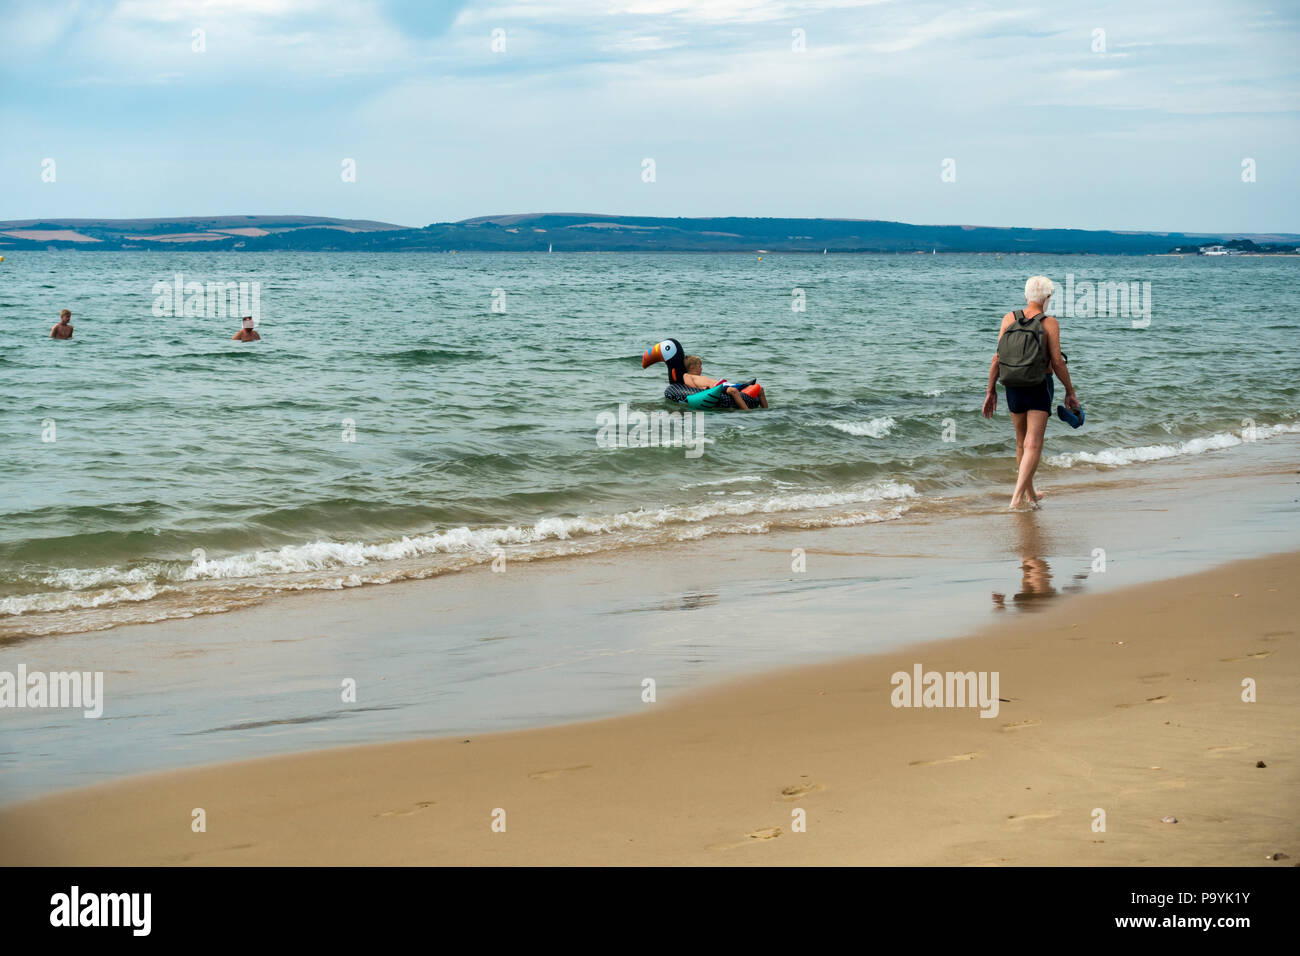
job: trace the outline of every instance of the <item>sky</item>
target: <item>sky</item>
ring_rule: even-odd
[[[658,216],[777,216],[886,219],[918,223],[1211,232],[1300,233],[1300,3],[1242,0],[957,3],[885,0],[0,0],[0,218],[114,218],[287,213],[382,220],[412,226],[484,215],[549,211]]]

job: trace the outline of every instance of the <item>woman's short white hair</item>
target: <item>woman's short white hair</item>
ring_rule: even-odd
[[[1024,292],[1026,302],[1041,305],[1050,298],[1054,290],[1054,284],[1050,278],[1040,275],[1029,277],[1026,283]]]

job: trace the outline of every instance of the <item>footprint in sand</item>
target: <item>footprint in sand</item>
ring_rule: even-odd
[[[1171,674],[1164,672],[1154,672],[1154,673],[1139,675],[1137,680],[1147,683],[1153,683],[1171,676]]]
[[[820,791],[825,789],[823,785],[819,783],[810,783],[806,784],[794,785],[783,788],[781,792],[782,796],[789,801],[812,792]]]
[[[1168,695],[1160,695],[1154,697],[1146,698],[1145,701],[1138,703],[1168,703],[1172,698]],[[1125,703],[1114,705],[1118,708],[1128,708],[1139,704]]]
[[[1293,630],[1283,630],[1279,631],[1265,632],[1262,639],[1268,641],[1275,641],[1284,636],[1292,635],[1296,632]]]
[[[413,815],[434,805],[436,801],[419,801],[412,807],[408,809],[394,810],[385,811],[374,815],[376,818],[408,816]]]
[[[746,834],[747,839],[734,843],[709,845],[708,850],[727,850],[749,845],[756,841],[766,841],[775,839],[782,835],[783,830],[780,826],[757,829]]]
[[[1053,811],[1047,811],[1015,815],[1011,815],[1006,818],[1011,823],[1032,820],[1037,820],[1050,819],[1059,816],[1060,812],[1058,809]]]
[[[208,850],[197,850],[188,852],[173,856],[168,858],[171,862],[184,863],[191,861],[200,856],[209,856],[213,854],[249,849],[256,845],[252,843],[244,843]]]
[[[1223,662],[1239,662],[1262,659],[1272,655],[1272,651],[1267,650],[1249,653],[1240,657],[1226,658],[1220,660]]]
[[[1034,726],[1041,725],[1041,720],[1035,719],[1027,719],[1006,724],[1001,727],[1001,732],[1010,732],[1019,730]]]
[[[942,764],[959,761],[973,760],[980,756],[982,752],[972,752],[931,760],[926,760],[910,761],[909,766],[929,766]]]
[[[1214,757],[1222,756],[1228,753],[1237,752],[1247,749],[1247,745],[1218,745],[1206,749],[1206,755]]]
[[[528,774],[529,779],[542,780],[552,779],[562,774],[579,771],[591,768],[591,765],[580,765],[572,767],[562,768],[539,771]]]
[[[1157,782],[1153,785],[1128,788],[1123,788],[1118,791],[1119,796],[1185,788],[1188,782],[1186,778],[1176,778]]]

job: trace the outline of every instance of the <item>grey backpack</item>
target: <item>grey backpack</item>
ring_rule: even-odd
[[[1045,313],[1040,313],[1031,318],[1026,318],[1022,309],[1012,313],[1016,322],[1002,334],[997,347],[999,366],[998,380],[1006,387],[1026,387],[1042,384],[1048,373],[1048,351],[1042,321]]]

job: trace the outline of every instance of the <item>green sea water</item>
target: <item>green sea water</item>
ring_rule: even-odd
[[[1013,448],[1004,399],[992,422],[978,411],[1001,315],[1021,305],[1025,278],[1042,272],[1063,288],[1052,304],[1088,423],[1078,431],[1052,420],[1040,485],[1103,471],[1140,476],[1146,463],[1190,456],[1229,456],[1245,440],[1270,440],[1300,431],[1299,258],[800,255],[153,253],[16,253],[0,264],[0,490],[0,637],[89,629],[243,606],[286,590],[350,587],[453,571],[481,563],[784,529],[904,520],[932,503],[1010,489]],[[641,352],[668,336],[703,358],[706,375],[760,379],[771,399],[769,411],[704,413],[698,456],[681,447],[601,447],[600,417],[669,411],[664,365],[641,370]],[[162,308],[179,273],[183,283],[247,283],[257,291],[260,343],[231,342],[239,317]],[[1115,314],[1088,314],[1088,283],[1121,284],[1137,293]],[[74,311],[72,341],[47,338],[62,307]]]

